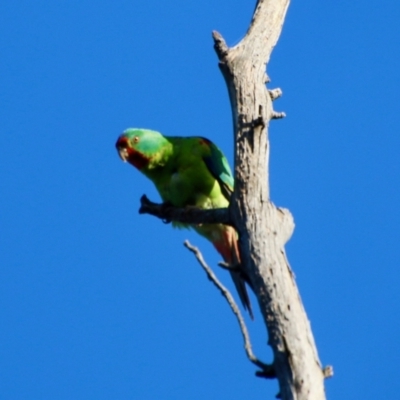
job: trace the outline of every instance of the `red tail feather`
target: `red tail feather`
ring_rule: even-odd
[[[224,226],[223,232],[218,241],[213,241],[214,246],[228,264],[234,267],[239,266],[241,262],[237,239],[237,234],[234,228],[228,226]],[[251,318],[254,319],[251,305],[249,297],[247,291],[245,282],[239,271],[231,271],[230,273],[241,301],[245,309],[247,309],[249,313]]]

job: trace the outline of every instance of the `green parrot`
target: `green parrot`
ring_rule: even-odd
[[[196,207],[202,209],[223,208],[228,207],[234,184],[234,180],[227,160],[219,148],[208,139],[201,137],[172,137],[164,136],[158,132],[145,129],[129,128],[120,135],[116,143],[116,148],[122,160],[134,166],[154,183],[163,201],[176,207]],[[238,247],[238,236],[236,230],[231,226],[220,224],[197,224],[189,225],[173,222],[173,226],[192,228],[198,233],[209,240],[229,265],[236,266],[240,264],[240,257]],[[252,310],[243,275],[236,271],[230,271],[233,280],[244,308],[248,310],[253,319]]]

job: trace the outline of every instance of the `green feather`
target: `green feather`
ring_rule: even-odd
[[[227,160],[220,149],[209,140],[201,137],[174,137],[164,136],[157,132],[143,129],[129,128],[119,138],[116,144],[117,149],[123,159],[126,160],[137,168],[154,183],[164,202],[168,203],[176,207],[196,207],[201,209],[224,208],[228,207],[230,199],[234,186],[234,180]],[[232,227],[220,224],[210,224],[190,225],[173,222],[173,226],[192,228],[201,235],[210,240],[228,263],[235,264],[240,263],[240,257],[237,244],[237,233]],[[230,272],[242,302],[251,314],[251,308],[243,277],[237,272]]]

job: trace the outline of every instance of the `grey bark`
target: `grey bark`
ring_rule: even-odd
[[[228,48],[220,34],[214,31],[213,36],[221,70],[226,82],[232,109],[235,137],[235,190],[230,206],[230,214],[234,225],[239,233],[239,242],[243,266],[251,280],[268,331],[269,343],[273,351],[274,359],[273,363],[278,380],[281,399],[314,400],[325,399],[324,384],[324,372],[321,367],[311,329],[291,270],[285,254],[284,245],[291,235],[294,227],[293,220],[288,210],[279,209],[270,201],[268,179],[269,144],[268,139],[268,124],[271,119],[284,116],[273,111],[272,101],[280,91],[269,92],[265,85],[267,81],[266,68],[271,53],[280,35],[289,0],[259,0],[248,33],[236,47]]]

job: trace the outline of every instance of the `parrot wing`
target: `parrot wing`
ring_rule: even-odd
[[[234,179],[227,160],[221,150],[213,143],[207,139],[203,138],[203,140],[207,142],[209,149],[209,154],[203,157],[204,162],[212,175],[218,182],[220,184],[221,190],[225,198],[229,201],[233,192],[234,184]]]
[[[202,157],[208,169],[212,175],[219,183],[223,195],[229,202],[233,192],[234,186],[234,179],[227,160],[221,150],[209,140],[203,139],[207,142],[209,150],[208,154]],[[217,249],[224,258],[224,260],[232,265],[240,264],[240,258],[237,240],[237,232],[231,227],[224,226],[224,227],[216,229],[222,229],[221,235],[223,239],[220,244],[214,243],[214,244]],[[231,276],[244,308],[248,310],[252,320],[253,318],[253,314],[251,305],[244,280],[240,273],[231,270]],[[213,242],[213,238],[209,240]]]

